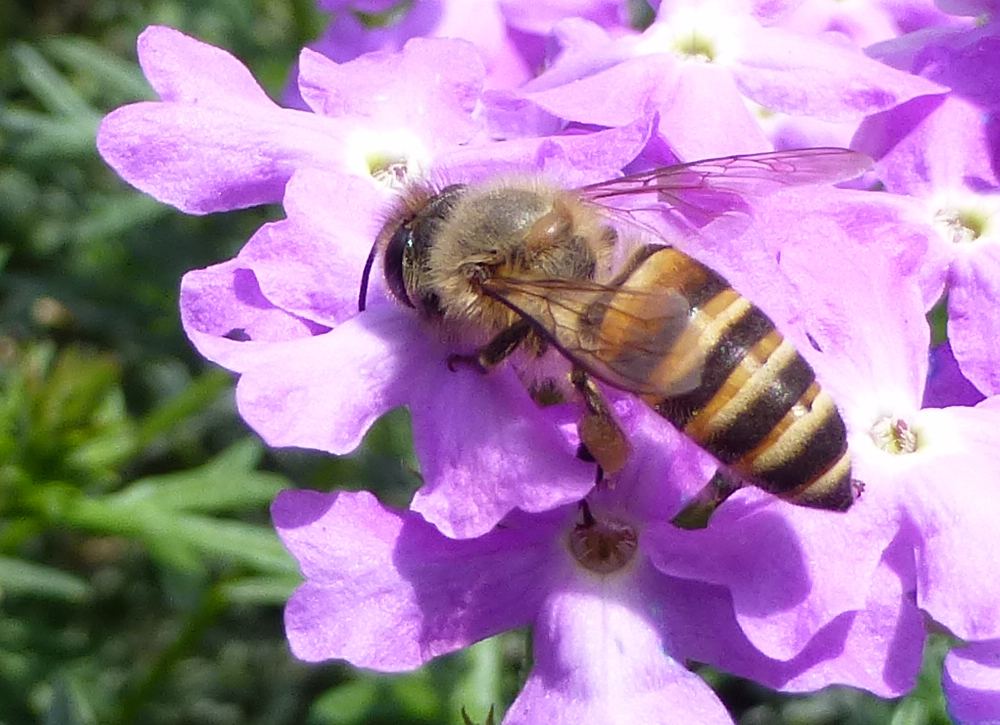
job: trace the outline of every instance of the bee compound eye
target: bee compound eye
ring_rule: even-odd
[[[407,258],[413,245],[413,232],[409,225],[404,224],[399,227],[391,238],[386,248],[384,258],[384,275],[391,294],[400,302],[410,307],[414,307],[406,286],[406,266],[410,263]]]

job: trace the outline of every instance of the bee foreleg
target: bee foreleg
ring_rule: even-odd
[[[584,460],[590,459],[598,464],[600,472],[599,476],[603,478],[604,473],[615,474],[623,468],[631,452],[631,447],[600,390],[583,370],[576,368],[571,372],[571,381],[582,396],[586,410],[578,425],[581,447],[577,456]]]
[[[531,332],[531,326],[526,320],[522,319],[501,331],[472,355],[454,354],[449,355],[446,362],[450,371],[455,372],[458,365],[466,365],[474,368],[484,374],[511,355],[521,344]]]

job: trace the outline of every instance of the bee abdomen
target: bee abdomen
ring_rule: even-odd
[[[698,386],[682,395],[646,400],[650,405],[714,456],[757,485],[797,504],[844,511],[854,501],[845,426],[831,398],[821,389],[809,364],[775,328],[770,318],[697,261],[687,257],[685,266],[692,276],[711,279],[712,295],[690,295],[692,323],[706,357]],[[651,373],[659,378],[686,373],[661,368]]]

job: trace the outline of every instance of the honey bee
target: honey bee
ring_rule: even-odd
[[[681,208],[686,189],[711,194],[759,193],[786,186],[839,181],[859,175],[871,160],[848,149],[813,148],[718,158],[664,167],[567,190],[537,179],[504,179],[482,184],[454,184],[441,189],[412,188],[381,231],[365,269],[359,306],[363,310],[371,267],[380,253],[389,293],[428,320],[481,331],[487,340],[473,355],[450,355],[448,367],[464,362],[486,372],[521,348],[538,357],[552,347],[571,365],[570,381],[582,398],[585,411],[579,425],[582,457],[595,461],[605,473],[616,473],[626,463],[631,447],[594,380],[638,397],[742,479],[794,504],[843,511],[855,500],[845,426],[833,399],[817,383],[813,369],[763,312],[715,271],[661,239],[640,245],[617,273],[608,268],[622,225],[611,199],[649,197],[666,210]]]

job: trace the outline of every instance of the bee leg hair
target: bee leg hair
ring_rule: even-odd
[[[623,468],[631,452],[631,446],[616,420],[601,391],[583,370],[575,367],[571,374],[571,381],[583,399],[586,410],[578,425],[581,444],[577,455],[583,460],[590,460],[598,464],[599,480],[604,478],[605,473],[615,474]]]

